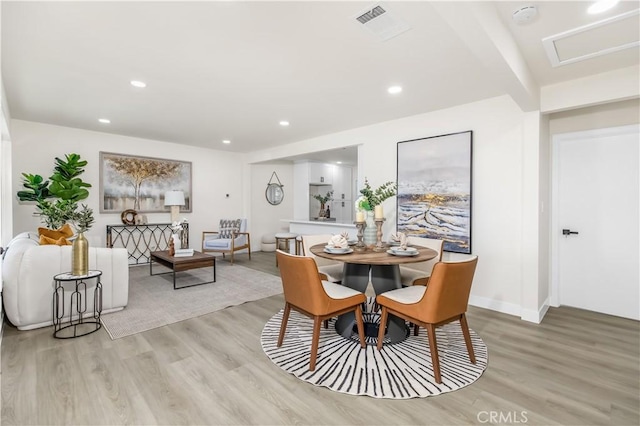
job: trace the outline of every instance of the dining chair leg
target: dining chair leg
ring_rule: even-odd
[[[383,306],[382,307],[379,328],[377,345],[377,349],[381,351],[383,343],[387,319],[388,315],[387,308]]]
[[[285,307],[282,319],[280,331],[278,340],[277,345],[278,348],[282,345],[286,329],[291,308],[289,302],[285,303]]]
[[[324,328],[327,329],[328,329],[329,324],[329,320],[328,319],[323,321],[324,325]]]
[[[470,360],[473,364],[476,364],[476,360],[474,351],[470,336],[468,325],[465,314],[461,314],[460,323],[468,352]]]
[[[364,326],[362,310],[359,304],[356,307],[355,313],[358,331],[359,339],[360,339],[361,347],[364,348],[366,347],[366,343],[364,333]]]
[[[321,319],[317,315],[314,319],[313,331],[311,352],[310,357],[310,365],[309,370],[313,371],[315,370],[317,354],[318,350],[321,324]]]
[[[432,324],[427,324],[427,331],[433,367],[436,383],[441,384],[441,374],[440,369],[438,352],[436,340],[436,333],[435,335],[436,327]]]
[[[414,323],[414,336],[418,336],[419,334],[419,325]]]

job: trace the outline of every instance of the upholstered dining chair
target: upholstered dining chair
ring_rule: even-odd
[[[363,293],[341,285],[321,280],[314,259],[306,256],[296,256],[277,249],[276,254],[283,286],[285,305],[277,346],[281,346],[285,336],[288,319],[291,308],[314,320],[309,367],[310,372],[315,370],[321,324],[325,320],[354,310],[360,342],[362,348],[366,347],[361,305],[367,300]]]
[[[202,253],[222,253],[223,259],[226,253],[230,255],[230,263],[234,264],[234,252],[246,249],[251,261],[250,235],[247,231],[247,218],[233,220],[225,219],[221,219],[219,223],[219,231],[203,231],[202,236]]]
[[[302,247],[303,249],[302,254],[305,256],[312,257],[315,261],[318,267],[318,270],[324,280],[336,283],[340,283],[343,278],[344,263],[318,257],[313,254],[310,249],[312,246],[323,243],[327,244],[332,236],[331,234],[320,234],[318,235],[302,235]]]
[[[382,307],[381,324],[385,324],[390,313],[422,327],[426,328],[435,378],[437,383],[441,383],[441,376],[436,337],[435,331],[438,326],[459,320],[470,360],[474,365],[476,361],[465,314],[467,309],[469,295],[478,259],[475,255],[467,260],[455,262],[440,262],[435,265],[427,286],[416,285],[386,292],[378,295],[375,302]],[[377,346],[378,350],[382,350],[385,326],[380,326]]]
[[[430,260],[423,262],[412,263],[400,266],[401,283],[405,286],[418,285],[427,285],[428,281],[433,269],[434,265],[442,260],[443,240],[410,236],[407,239],[410,245],[427,247],[433,249],[438,253],[436,257]]]

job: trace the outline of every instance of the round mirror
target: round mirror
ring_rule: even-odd
[[[272,205],[277,205],[281,203],[284,197],[284,193],[282,185],[274,183],[269,183],[265,192],[265,196],[268,202]]]

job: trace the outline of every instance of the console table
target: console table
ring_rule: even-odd
[[[142,264],[150,262],[150,252],[155,251],[168,250],[170,238],[172,234],[171,223],[162,223],[158,224],[132,225],[106,225],[106,245],[108,248],[119,247],[127,248],[129,264]],[[181,244],[186,249],[189,245],[189,228],[188,223],[182,223]]]

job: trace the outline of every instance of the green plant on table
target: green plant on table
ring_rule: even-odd
[[[325,196],[318,194],[313,195],[313,199],[314,198],[320,202],[322,206],[323,205],[327,203],[327,202],[332,200],[333,190],[329,191],[328,191]]]
[[[384,183],[373,191],[367,179],[365,177],[364,188],[360,190],[361,195],[356,202],[356,210],[360,211],[364,210],[369,211],[373,210],[376,205],[379,205],[387,199],[396,195],[397,187],[396,183],[389,181]]]

